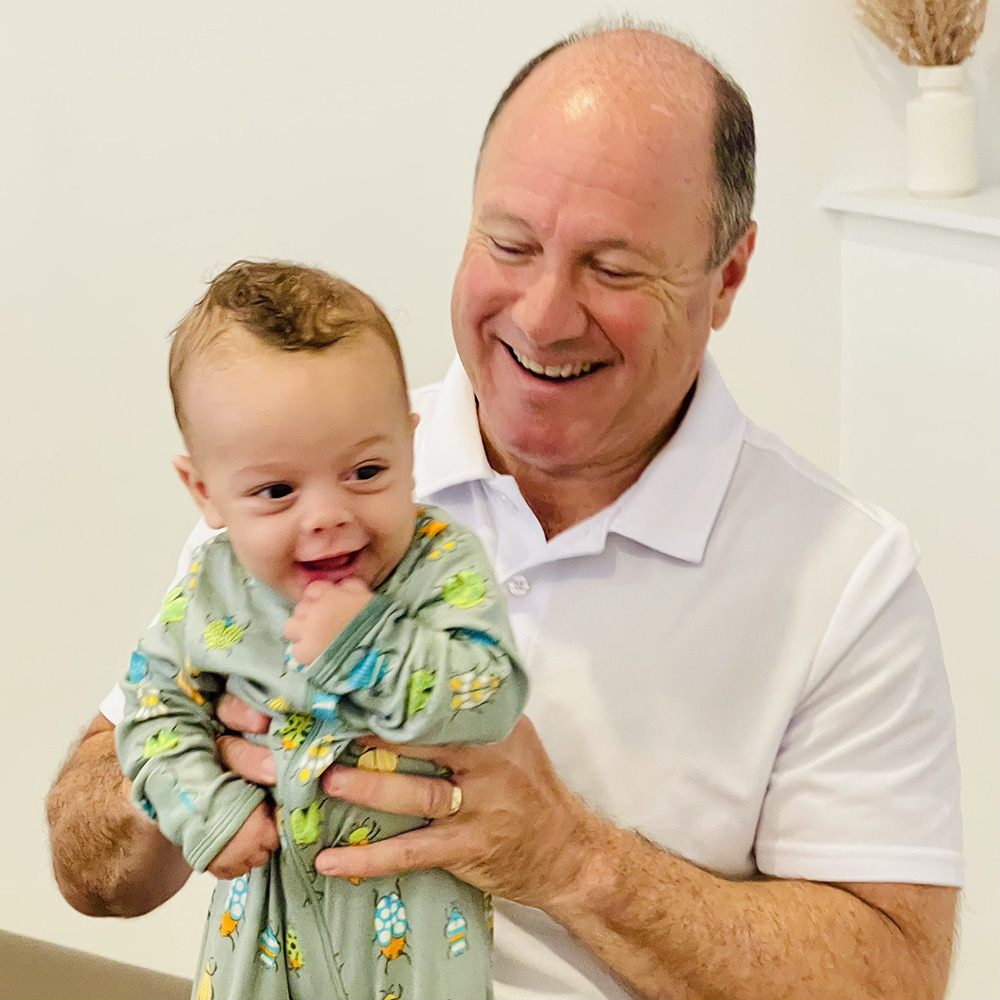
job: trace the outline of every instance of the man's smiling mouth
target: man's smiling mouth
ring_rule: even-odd
[[[602,367],[600,362],[577,362],[560,365],[543,365],[516,351],[507,345],[510,353],[519,366],[533,375],[554,381],[564,381],[578,378]]]

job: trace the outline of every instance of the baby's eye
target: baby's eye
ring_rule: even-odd
[[[355,476],[357,480],[364,481],[371,480],[383,471],[384,467],[373,463],[369,463],[358,467],[355,471]]]
[[[293,487],[287,483],[274,483],[266,486],[259,490],[255,495],[271,500],[279,500],[287,497],[294,492]]]

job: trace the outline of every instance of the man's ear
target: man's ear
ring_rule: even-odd
[[[413,412],[409,414],[411,425],[411,432],[415,432],[416,429],[420,421],[420,414]]]
[[[719,329],[728,317],[737,291],[746,276],[750,258],[754,250],[757,232],[757,222],[751,222],[718,270],[719,282],[716,294],[712,304],[712,329]]]
[[[216,529],[225,528],[225,523],[218,509],[211,499],[204,481],[201,477],[191,457],[187,455],[177,455],[173,457],[172,463],[179,477],[189,492],[209,527]]]

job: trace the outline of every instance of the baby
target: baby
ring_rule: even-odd
[[[417,871],[370,881],[330,879],[315,872],[314,856],[326,846],[369,843],[419,826],[427,820],[364,810],[323,794],[318,779],[331,763],[436,775],[433,765],[362,747],[351,740],[371,733],[397,743],[491,742],[506,736],[524,706],[526,686],[498,587],[477,539],[439,509],[412,505],[413,428],[400,352],[391,324],[371,299],[349,284],[317,270],[284,263],[238,262],[220,274],[172,335],[169,378],[177,420],[188,452],[173,463],[210,528],[223,530],[197,550],[186,577],[166,595],[159,617],[133,653],[125,682],[127,715],[116,731],[117,751],[137,803],[183,851],[189,865],[220,877],[211,902],[196,978],[196,998],[490,998],[491,907],[488,897],[442,870]],[[277,765],[273,794],[219,767],[213,702],[225,688],[272,718],[267,739]]]

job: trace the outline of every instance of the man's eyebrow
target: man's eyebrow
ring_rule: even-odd
[[[640,256],[652,265],[661,266],[663,262],[663,249],[653,244],[631,241],[624,237],[597,237],[590,241],[585,241],[587,255],[591,257],[607,250],[619,250]],[[484,223],[507,223],[525,232],[534,232],[528,221],[507,209],[497,206],[486,205],[477,218]]]
[[[493,223],[508,223],[526,230],[530,230],[531,226],[523,217],[519,216],[507,209],[497,206],[486,205],[478,215],[478,220]]]

